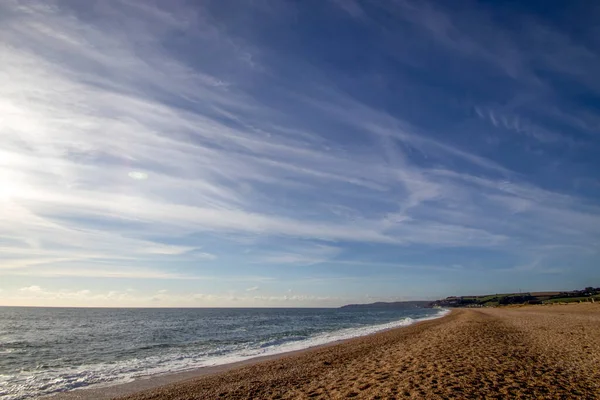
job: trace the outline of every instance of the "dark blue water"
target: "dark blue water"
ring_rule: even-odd
[[[52,393],[101,384],[116,384],[147,375],[181,371],[199,367],[229,363],[258,356],[296,350],[338,340],[364,335],[388,328],[409,325],[417,320],[435,317],[440,314],[440,310],[417,308],[399,309],[106,309],[44,308],[24,308],[0,307],[0,400],[12,400],[30,398]]]

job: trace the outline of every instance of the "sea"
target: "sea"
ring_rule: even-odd
[[[225,364],[262,356],[303,349],[331,342],[365,335],[390,328],[408,326],[420,320],[436,318],[444,314],[445,310],[411,306],[406,308],[274,309],[226,309],[222,308],[154,309],[51,308],[0,307],[0,400],[29,399],[64,391],[125,383],[145,376],[185,371],[201,367]]]

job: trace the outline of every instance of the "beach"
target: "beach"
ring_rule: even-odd
[[[293,399],[320,398],[334,399],[351,398],[385,399],[400,398],[548,398],[600,398],[600,304],[566,305],[479,309],[456,309],[445,317],[336,344],[224,369],[198,377],[188,376],[187,380],[164,384],[156,388],[121,397],[130,400],[173,399]]]

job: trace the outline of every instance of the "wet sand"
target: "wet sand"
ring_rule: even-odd
[[[457,399],[475,398],[496,399],[514,398],[541,399],[600,398],[600,304],[578,304],[574,305],[487,309],[458,309],[443,318],[347,341],[343,343],[237,367],[221,372],[166,385],[121,398],[132,400],[169,399],[307,399],[312,398],[335,399],[349,398],[382,399],[406,398]]]

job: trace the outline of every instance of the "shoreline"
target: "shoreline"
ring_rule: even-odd
[[[355,339],[342,343],[233,369],[225,372],[169,384],[124,397],[120,400],[258,399],[343,399],[456,398],[525,398],[546,399],[569,398],[596,398],[600,390],[600,304],[579,304],[551,307],[526,306],[517,308],[457,309],[445,317]]]
[[[199,378],[227,372],[240,368],[270,361],[277,361],[284,358],[299,356],[309,352],[320,350],[396,330],[403,330],[430,321],[437,321],[447,317],[452,314],[452,309],[442,308],[439,314],[415,320],[415,322],[408,325],[385,328],[371,333],[332,341],[300,349],[265,355],[254,356],[243,360],[216,365],[198,367],[188,370],[147,375],[135,379],[129,382],[121,382],[97,384],[73,390],[45,395],[39,398],[47,400],[82,400],[86,399],[97,400],[106,400],[126,396],[172,384],[181,383]]]
[[[587,303],[547,307],[535,306],[492,308],[452,309],[450,313],[440,318],[418,322],[411,325],[302,350],[178,375],[152,378],[150,386],[140,385],[143,380],[112,388],[67,392],[53,398],[61,399],[178,400],[201,399],[335,399],[354,398],[361,399],[438,398],[528,398],[545,399],[568,398],[596,398],[600,392],[600,323],[600,304]]]

